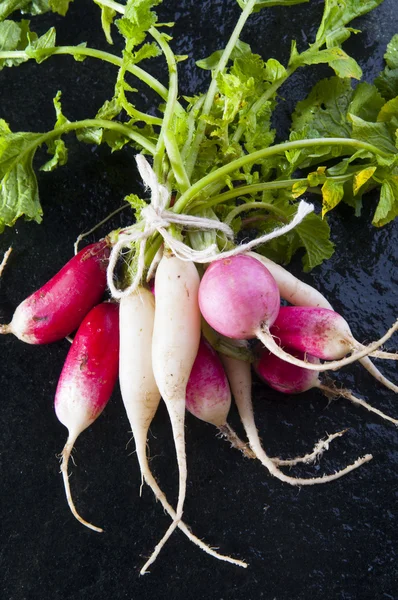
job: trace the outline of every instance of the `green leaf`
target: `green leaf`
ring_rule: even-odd
[[[214,52],[208,57],[196,61],[196,66],[205,70],[213,70],[217,67],[225,49],[221,49]],[[238,39],[234,48],[232,51],[230,58],[232,60],[243,57],[246,55],[251,54],[251,50],[250,45]]]
[[[389,179],[384,181],[381,188],[380,199],[372,221],[372,224],[378,227],[384,226],[398,216],[398,176],[392,175]]]
[[[385,69],[380,73],[379,77],[375,80],[375,84],[384,98],[388,100],[395,98],[398,94],[398,34],[395,34],[389,44],[388,44],[386,53],[384,56],[386,63]]]
[[[35,34],[32,34],[29,29],[29,21],[23,20],[19,23],[10,20],[6,20],[0,23],[0,51],[15,51],[24,50],[29,42],[28,37],[29,33],[33,38]],[[22,57],[24,58],[12,58],[0,59],[0,70],[4,67],[9,67],[16,66],[28,60],[29,59]]]
[[[397,152],[394,141],[386,124],[381,122],[375,123],[368,122],[354,115],[349,114],[348,117],[352,124],[352,137],[362,140],[374,145],[381,150],[394,154],[398,153]]]
[[[353,93],[351,101],[347,109],[347,113],[353,114],[366,121],[370,121],[375,122],[380,111],[385,101],[379,93],[376,87],[363,81],[362,83],[358,84]]]
[[[339,47],[335,46],[323,50],[319,50],[316,48],[311,48],[308,50],[297,56],[294,62],[299,65],[306,65],[326,63],[333,69],[338,77],[343,78],[351,78],[360,79],[362,76],[362,71],[357,62]]]
[[[48,50],[55,47],[56,41],[56,33],[55,28],[51,27],[45,34],[38,38],[31,36],[33,35],[28,33],[29,43],[25,50],[29,58],[34,58],[39,64],[48,58],[52,54],[48,52]]]
[[[349,79],[340,79],[336,77],[322,80],[314,86],[307,98],[297,104],[292,119],[292,130],[302,132],[303,137],[351,137],[351,130],[346,118],[347,113],[353,94],[350,81]]]
[[[50,139],[47,143],[47,152],[52,155],[51,159],[41,166],[40,170],[45,171],[53,171],[57,166],[61,166],[67,164],[68,154],[66,146],[63,140],[59,137]],[[56,114],[56,122],[54,128],[55,129],[69,122],[62,112],[61,99],[61,92],[58,91],[53,101]]]
[[[113,23],[114,19],[117,14],[115,10],[107,6],[102,5],[100,0],[93,0],[101,9],[101,25],[107,41],[109,44],[113,44],[113,41],[111,33],[111,27]]]
[[[74,0],[1,0],[0,5],[0,21],[4,20],[9,15],[16,10],[20,10],[25,13],[28,13],[32,15],[39,15],[50,11],[55,12],[64,16],[69,8],[69,4]]]
[[[34,220],[40,224],[42,218],[42,209],[39,201],[37,180],[32,165],[33,160],[40,134],[26,132],[12,133],[5,121],[0,120],[0,232],[4,230],[5,226],[12,226],[18,218],[24,215],[26,220]]]
[[[322,20],[316,36],[316,43],[321,44],[326,43],[327,47],[331,47],[347,39],[351,33],[356,31],[345,27],[353,19],[367,13],[377,7],[384,0],[325,0],[325,6]]]

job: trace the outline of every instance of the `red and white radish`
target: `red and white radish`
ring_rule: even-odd
[[[372,455],[366,455],[343,469],[333,474],[315,478],[295,478],[284,474],[278,467],[288,463],[270,458],[263,449],[255,423],[254,418],[251,396],[252,381],[251,374],[251,369],[248,363],[226,356],[222,356],[222,360],[231,386],[232,393],[238,408],[239,414],[251,447],[256,456],[272,475],[284,482],[294,485],[312,485],[331,482],[341,477],[372,459]],[[297,464],[297,460],[289,464]],[[342,435],[340,433],[333,436]]]
[[[84,520],[77,512],[71,496],[68,474],[68,466],[69,458],[75,442],[80,433],[92,424],[102,412],[110,398],[117,379],[119,358],[119,326],[118,305],[109,302],[97,305],[90,311],[81,324],[74,338],[63,367],[58,384],[55,397],[55,411],[59,420],[68,430],[68,438],[62,453],[61,469],[68,503],[73,514],[81,523],[94,530],[99,532],[103,530]]]
[[[330,398],[344,397],[353,403],[361,406],[398,426],[398,420],[391,417],[362,400],[353,395],[349,390],[339,389],[336,386],[326,385],[321,382],[319,378],[319,373],[312,371],[287,363],[264,348],[257,352],[257,359],[254,365],[255,370],[259,377],[272,388],[280,392],[287,394],[298,394],[309,390],[315,388],[322,390],[325,395]],[[297,350],[289,348],[289,352],[301,359],[304,357],[304,353]],[[306,359],[315,364],[319,364],[319,359],[306,353]]]
[[[294,305],[299,306],[307,306],[323,308],[333,310],[332,306],[326,298],[317,290],[311,286],[303,282],[281,266],[260,254],[251,251],[247,254],[258,260],[267,267],[275,279],[282,298]],[[375,366],[371,361],[368,355],[359,359],[359,361],[366,370],[377,380],[383,385],[398,394],[398,386],[386,378]]]
[[[149,467],[146,447],[147,443],[148,430],[160,402],[160,394],[153,374],[152,363],[152,351],[151,347],[155,310],[155,302],[152,293],[144,288],[138,288],[134,294],[120,299],[120,347],[119,378],[122,397],[135,442],[136,451],[142,476],[169,515],[175,520],[176,514],[154,477]],[[181,520],[177,525],[189,539],[207,553],[219,559],[240,566],[247,567],[246,563],[217,553],[194,535]]]
[[[0,326],[0,334],[12,333],[22,341],[32,344],[45,344],[59,340],[76,330],[86,314],[95,304],[99,302],[106,288],[106,271],[109,254],[109,248],[106,239],[88,246],[71,259],[62,269],[41,288],[24,300],[16,309],[10,324]]]
[[[159,390],[166,404],[171,422],[179,471],[179,493],[175,519],[147,562],[141,570],[141,574],[145,573],[149,565],[153,563],[165,543],[181,520],[186,492],[187,469],[186,463],[184,423],[185,419],[186,389],[192,367],[196,357],[200,341],[201,321],[198,303],[199,275],[193,262],[183,261],[172,255],[165,253],[159,263],[155,279],[156,296],[155,317],[152,345],[152,362],[155,379]]]
[[[280,308],[278,316],[270,330],[272,335],[279,340],[280,345],[302,351],[324,360],[338,360],[354,350],[362,349],[365,347],[354,339],[348,324],[337,312],[329,309],[305,306],[287,306]],[[398,355],[376,351],[376,356],[398,360]]]
[[[226,421],[231,405],[231,393],[227,377],[220,359],[217,353],[202,336],[194,364],[192,368],[186,391],[186,407],[189,412],[200,419],[215,426],[223,436],[230,442],[232,446],[239,450],[246,456],[250,458],[256,458],[253,454]]]
[[[259,261],[249,256],[239,256],[215,261],[207,269],[202,279],[199,291],[199,301],[201,312],[208,323],[218,332],[228,337],[236,339],[249,339],[257,337],[272,352],[287,362],[309,369],[322,371],[338,369],[359,359],[375,350],[385,342],[398,328],[398,320],[381,339],[343,359],[331,361],[320,365],[315,365],[288,354],[277,344],[270,332],[270,328],[274,323],[278,315],[280,296],[276,282],[266,267]]]

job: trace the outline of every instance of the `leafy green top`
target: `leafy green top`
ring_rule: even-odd
[[[110,44],[114,24],[125,42],[122,57],[82,45],[76,46],[57,46],[53,27],[40,38],[32,31],[27,20],[18,22],[6,19],[16,8],[35,14],[51,10],[65,15],[69,0],[5,0],[0,9],[0,69],[33,60],[39,63],[51,56],[70,53],[77,61],[91,56],[114,64],[118,69],[112,98],[105,102],[94,118],[71,123],[62,113],[59,92],[54,100],[56,119],[54,129],[46,133],[12,133],[5,121],[0,121],[0,229],[13,225],[20,216],[40,222],[42,214],[32,162],[36,149],[45,143],[51,157],[41,169],[51,170],[67,162],[67,151],[62,135],[75,130],[80,141],[93,144],[107,143],[114,152],[127,144],[152,156],[155,174],[173,193],[173,210],[228,221],[236,232],[255,229],[261,234],[290,219],[295,210],[295,203],[304,193],[318,191],[322,197],[321,214],[311,214],[293,231],[262,248],[265,254],[280,262],[289,262],[296,249],[304,248],[303,268],[309,270],[331,256],[333,248],[325,215],[343,201],[354,207],[356,214],[360,214],[364,193],[380,187],[380,198],[373,217],[374,226],[382,226],[398,216],[398,34],[392,38],[385,55],[386,67],[373,84],[361,83],[353,88],[351,81],[362,77],[361,67],[340,47],[350,35],[359,32],[347,25],[355,18],[377,7],[383,0],[325,0],[324,13],[314,41],[301,53],[293,39],[288,64],[284,66],[274,58],[264,60],[240,39],[241,31],[251,14],[271,6],[300,4],[306,0],[236,0],[243,11],[226,47],[197,62],[197,67],[211,71],[211,81],[207,92],[194,97],[182,96],[178,86],[178,63],[186,57],[174,55],[169,44],[171,39],[158,22],[154,9],[162,0],[129,0],[125,6],[111,0],[94,0],[101,9],[103,31]],[[318,82],[305,99],[298,103],[293,115],[290,138],[277,145],[271,120],[281,86],[298,68],[325,62],[334,72],[334,76]],[[139,100],[130,82],[133,75],[149,86],[161,97],[157,116],[139,110]],[[164,54],[169,72],[169,84],[167,89],[141,66],[143,61]],[[224,248],[227,241],[210,233],[186,236],[192,246],[202,248],[217,240]],[[155,235],[148,252],[149,263],[160,243]],[[131,195],[131,206],[138,215],[144,203]],[[174,235],[185,236],[176,226]],[[134,251],[131,258],[134,270]]]

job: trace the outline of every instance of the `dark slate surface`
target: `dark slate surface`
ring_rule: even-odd
[[[106,528],[102,536],[87,530],[75,521],[66,506],[56,456],[65,441],[65,431],[55,418],[52,405],[56,384],[69,344],[65,341],[46,347],[30,347],[9,336],[1,339],[0,389],[2,393],[0,437],[1,509],[1,597],[10,600],[198,599],[275,600],[388,600],[397,599],[397,498],[398,437],[395,427],[341,401],[328,404],[317,391],[293,398],[271,393],[257,383],[255,387],[256,420],[266,447],[272,455],[305,453],[318,438],[348,426],[351,430],[324,456],[321,465],[296,471],[304,475],[333,471],[369,451],[375,459],[357,472],[331,485],[296,489],[270,478],[259,463],[248,462],[214,435],[214,429],[188,416],[186,429],[189,478],[185,517],[196,533],[225,553],[246,559],[251,565],[246,571],[217,562],[192,546],[179,532],[173,536],[150,575],[138,578],[138,570],[169,523],[147,488],[140,499],[140,478],[118,390],[101,418],[79,439],[71,482],[77,506],[83,515]],[[0,240],[0,251],[12,244],[16,247],[0,286],[0,318],[7,323],[18,303],[47,280],[71,255],[74,238],[118,206],[126,193],[138,188],[131,150],[110,156],[107,150],[79,146],[71,136],[69,166],[38,177],[46,217],[42,225],[19,223],[14,231],[7,231]],[[330,219],[338,252],[328,263],[304,278],[318,286],[349,321],[359,340],[369,340],[382,334],[396,316],[398,228],[393,224],[379,231],[368,225],[375,201],[370,197],[363,218],[355,219],[347,208],[336,211]],[[14,130],[45,130],[53,125],[52,98],[59,88],[63,91],[64,110],[70,119],[91,116],[111,93],[115,68],[92,61],[78,64],[68,57],[56,57],[41,65],[30,64],[0,72],[0,112]],[[239,12],[232,0],[167,2],[160,10],[162,21],[177,20],[174,47],[177,52],[203,57],[221,46]],[[262,54],[285,60],[292,36],[301,44],[314,33],[323,2],[313,0],[310,5],[271,10],[252,18],[243,38]],[[369,80],[380,70],[385,44],[398,29],[397,0],[386,0],[381,7],[355,24],[365,32],[347,42],[348,50],[358,58]],[[74,3],[66,19],[52,16],[35,20],[41,32],[55,21],[59,32],[59,43],[87,43],[106,47],[99,32],[99,10],[88,1]],[[177,470],[166,410],[161,407],[152,428],[150,443],[153,471],[172,500],[176,500]],[[346,368],[339,378],[387,412],[398,415],[396,399],[372,380],[360,367]],[[287,132],[289,111],[326,69],[307,69],[296,74],[285,88],[275,124],[282,136]],[[192,59],[182,66],[181,87],[187,95],[200,89],[207,75],[194,69]],[[392,365],[382,365],[388,377],[396,376]],[[239,428],[235,411],[230,420]],[[165,78],[159,62],[158,75]],[[292,267],[299,273],[299,260]]]

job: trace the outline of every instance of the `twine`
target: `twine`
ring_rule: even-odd
[[[233,230],[226,224],[213,219],[184,214],[178,214],[166,209],[170,194],[169,190],[159,182],[152,168],[143,155],[137,155],[136,160],[138,169],[146,189],[150,190],[152,202],[141,211],[141,221],[123,231],[120,235],[111,252],[107,273],[108,286],[114,298],[120,299],[133,293],[142,281],[145,268],[145,253],[147,240],[156,232],[160,234],[175,256],[182,260],[199,263],[209,263],[215,260],[231,257],[248,251],[256,246],[267,242],[286,233],[295,227],[310,213],[314,210],[313,205],[303,201],[299,203],[297,211],[291,222],[249,242],[238,246],[231,251],[219,252],[217,245],[212,243],[207,249],[196,251],[183,242],[174,238],[168,231],[170,224],[176,224],[185,229],[190,228],[202,230],[217,230],[225,234],[228,238],[233,239]],[[130,247],[134,242],[139,242],[137,269],[132,283],[123,290],[116,288],[114,281],[114,272],[119,258],[123,250]],[[150,272],[152,273],[160,260],[157,252],[155,266],[151,265]]]

